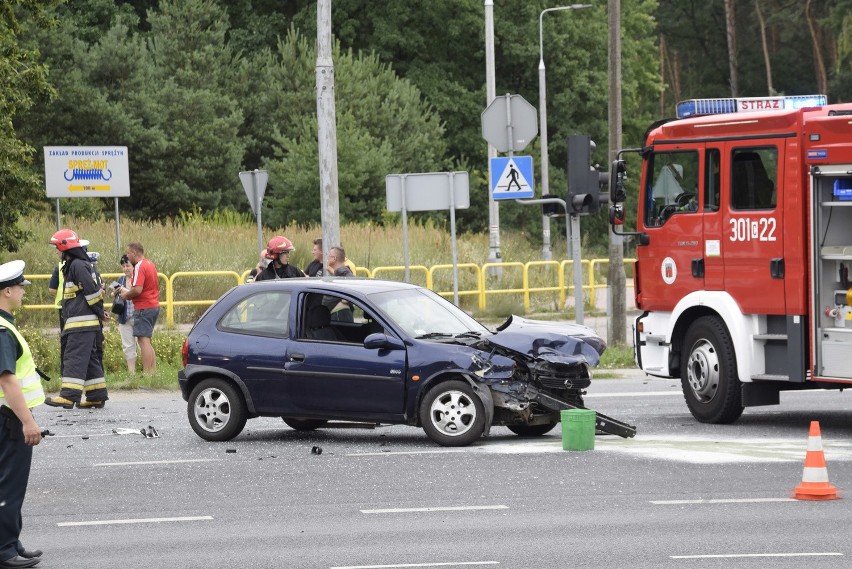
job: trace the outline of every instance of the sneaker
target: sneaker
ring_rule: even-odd
[[[104,408],[106,400],[88,400],[86,401],[82,401],[77,403],[77,407],[81,409],[100,408]]]
[[[45,402],[46,405],[54,407],[60,407],[64,409],[73,409],[75,402],[65,398],[56,396],[58,397],[51,397],[46,399]]]

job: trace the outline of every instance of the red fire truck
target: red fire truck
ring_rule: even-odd
[[[852,386],[852,286],[848,277],[852,258],[852,104],[827,105],[825,96],[759,98],[697,99],[678,104],[678,118],[659,121],[648,128],[642,148],[621,150],[610,172],[610,220],[616,230],[624,221],[626,170],[624,153],[637,152],[642,159],[636,226],[637,244],[634,276],[636,305],[641,311],[633,326],[636,365],[652,376],[680,378],[687,406],[698,421],[712,423],[734,422],[747,406],[779,404],[779,391],[802,389],[841,389]]]

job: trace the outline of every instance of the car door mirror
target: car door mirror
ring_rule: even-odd
[[[402,341],[394,337],[381,333],[374,333],[367,336],[364,341],[364,347],[368,349],[382,349],[399,350],[404,349],[404,345]]]

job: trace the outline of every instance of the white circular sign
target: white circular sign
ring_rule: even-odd
[[[674,260],[670,257],[666,257],[662,262],[661,267],[661,274],[664,282],[670,285],[674,283],[677,277],[677,267]]]

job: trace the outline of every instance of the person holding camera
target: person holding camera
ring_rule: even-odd
[[[70,229],[60,229],[51,238],[50,243],[62,252],[64,290],[62,304],[62,315],[65,323],[61,335],[63,346],[62,376],[59,396],[49,398],[44,402],[50,406],[71,409],[76,405],[80,408],[103,408],[108,397],[102,362],[104,337],[102,327],[109,319],[109,314],[104,311],[103,302],[104,292],[97,272],[78,235]]]
[[[120,277],[110,285],[113,301],[112,312],[117,315],[118,327],[122,343],[123,351],[128,368],[131,373],[136,373],[137,343],[133,334],[134,314],[134,304],[132,299],[125,300],[121,298],[120,291],[123,287],[128,289],[131,282],[134,268],[126,254],[121,257],[120,262],[124,275]]]

